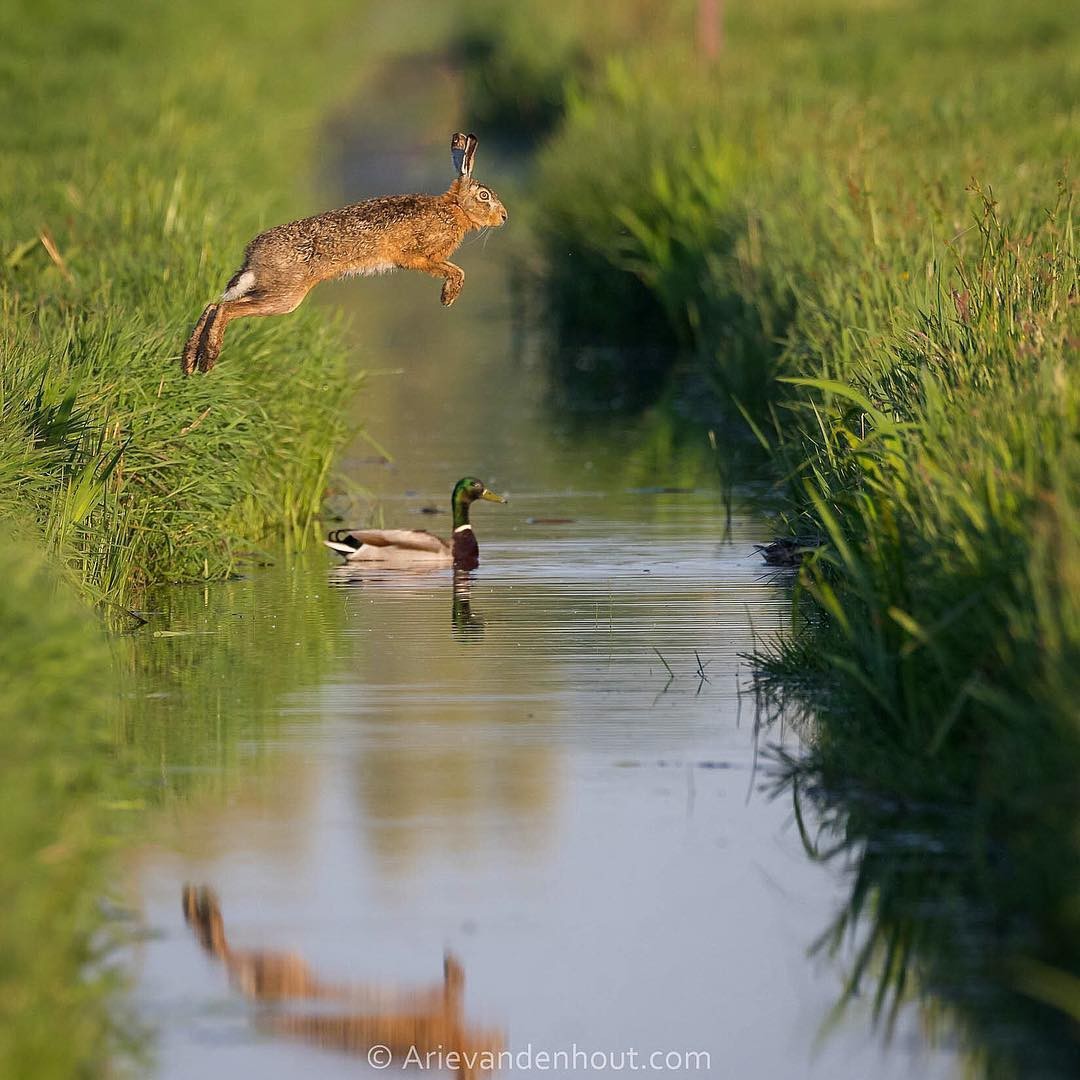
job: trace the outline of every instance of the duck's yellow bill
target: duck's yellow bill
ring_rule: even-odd
[[[509,501],[504,497],[485,488],[480,497],[481,499],[500,503],[506,503]]]

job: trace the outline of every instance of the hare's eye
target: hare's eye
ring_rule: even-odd
[[[478,193],[478,198],[482,201],[490,201],[490,193],[485,189],[481,189]]]

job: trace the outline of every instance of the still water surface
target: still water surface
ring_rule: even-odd
[[[372,378],[357,408],[395,459],[389,464],[359,438],[343,468],[368,495],[335,497],[349,525],[371,520],[449,533],[448,494],[455,479],[472,472],[512,501],[473,507],[482,566],[455,589],[449,570],[417,574],[341,569],[331,552],[310,552],[212,589],[175,589],[162,598],[159,634],[144,645],[149,781],[168,793],[155,839],[129,858],[130,884],[149,932],[134,955],[140,1012],[156,1030],[159,1077],[373,1076],[366,1049],[401,1038],[466,1049],[707,1052],[712,1076],[853,1078],[951,1075],[952,1057],[926,1047],[911,1016],[886,1051],[859,1015],[820,1039],[843,969],[806,953],[844,899],[844,881],[805,858],[786,798],[769,799],[759,753],[766,741],[796,747],[794,734],[773,729],[756,739],[743,655],[786,622],[787,590],[765,572],[751,545],[765,538],[760,518],[737,501],[729,517],[705,434],[674,433],[657,417],[582,427],[552,409],[541,340],[521,330],[495,236],[462,252],[469,281],[452,313],[437,305],[438,283],[405,276],[351,284],[336,296],[353,308],[358,366],[401,371]],[[181,899],[186,883],[214,891],[189,894],[188,922]]]

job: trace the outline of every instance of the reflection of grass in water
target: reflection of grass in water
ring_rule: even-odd
[[[262,818],[279,813],[292,824],[307,821],[305,805],[320,767],[295,752],[275,756],[271,748],[287,722],[288,695],[311,692],[337,678],[344,686],[332,714],[366,740],[350,771],[363,841],[395,873],[413,853],[435,848],[455,850],[490,820],[515,820],[515,844],[523,849],[543,839],[553,791],[553,755],[548,747],[451,737],[457,727],[464,733],[493,721],[482,694],[536,675],[538,660],[515,652],[505,660],[473,659],[485,636],[474,612],[468,612],[467,648],[462,648],[462,627],[453,622],[451,574],[419,593],[393,586],[333,585],[326,578],[331,563],[321,551],[277,567],[253,571],[251,580],[199,588],[174,589],[151,598],[161,612],[146,627],[116,644],[128,673],[122,734],[130,767],[151,806],[186,804],[181,827],[206,812],[221,820],[252,796]],[[499,704],[498,722],[545,715],[544,707],[532,702]],[[313,732],[324,733],[320,705],[314,704]],[[368,723],[372,697],[379,698],[379,723]],[[304,842],[293,829],[283,831],[282,843]],[[223,851],[234,839],[227,827],[220,831]],[[169,627],[168,636],[150,638],[156,626]],[[470,703],[474,687],[482,695],[478,709]],[[288,790],[287,803],[266,793]],[[356,715],[346,720],[350,700]]]
[[[227,791],[241,772],[250,773],[253,763],[238,756],[239,743],[259,754],[259,745],[278,731],[285,694],[316,686],[329,671],[345,615],[340,599],[327,588],[320,572],[326,561],[321,551],[276,567],[252,570],[250,579],[211,586],[174,589],[150,595],[150,605],[161,612],[146,627],[116,644],[131,692],[127,695],[121,735],[139,777],[152,787],[152,803],[212,790]],[[151,637],[157,627],[166,628],[162,637]],[[314,576],[304,571],[310,564],[319,568]]]
[[[758,444],[729,429],[705,422],[696,412],[692,395],[681,399],[670,391],[660,404],[635,417],[615,409],[600,413],[590,411],[578,414],[556,407],[552,421],[562,426],[578,460],[597,462],[596,483],[614,489],[721,489],[731,501],[735,493],[762,475],[765,459]],[[551,481],[553,488],[559,481],[556,475]]]
[[[331,662],[331,642],[340,636],[341,603],[303,573],[271,570],[276,579],[174,590],[150,599],[158,611],[143,628],[108,643],[66,583],[58,582],[34,549],[5,541],[0,547],[0,571],[6,584],[0,619],[6,670],[0,708],[5,750],[0,759],[0,801],[5,829],[0,868],[7,908],[0,924],[0,1076],[37,1077],[99,1075],[131,1033],[121,1033],[116,979],[98,967],[108,937],[103,935],[100,901],[111,834],[133,827],[141,835],[147,818],[109,810],[219,796],[260,770],[240,750],[259,747],[279,730],[285,694],[317,684]],[[273,590],[274,607],[261,603],[260,590]],[[119,668],[122,690],[119,694],[113,672]]]
[[[0,615],[5,671],[0,707],[3,751],[0,755],[0,810],[4,836],[0,865],[5,914],[0,921],[0,1074],[9,1077],[63,1077],[99,1075],[119,1040],[108,1013],[113,982],[99,970],[87,968],[102,952],[98,898],[104,863],[105,793],[116,785],[107,740],[107,715],[114,701],[107,642],[65,583],[58,582],[35,549],[0,539],[0,575],[5,583]]]
[[[663,666],[667,672],[670,680],[674,678],[674,673],[668,662],[660,651],[653,645],[652,650],[660,660]]]
[[[865,706],[839,697],[821,664],[803,659],[799,697],[815,706],[819,719],[814,747],[805,760],[784,759],[777,788],[793,795],[801,832],[811,857],[844,864],[852,874],[848,901],[817,945],[843,961],[849,972],[836,1018],[859,1000],[869,1001],[875,1020],[889,1032],[903,1004],[919,999],[934,1015],[932,995],[947,1008],[945,1030],[958,1026],[981,1071],[991,1076],[1074,1076],[1080,1068],[1080,1047],[1075,1026],[1079,1004],[1073,972],[1080,969],[1080,930],[1075,900],[1080,893],[1075,827],[1080,808],[1075,775],[1080,753],[1076,732],[1058,730],[1049,740],[1032,739],[1029,732],[1000,733],[998,741],[928,757],[917,748],[900,749],[884,731],[874,736],[856,715]],[[762,675],[759,685],[769,695],[791,692],[787,656]],[[801,804],[811,804],[820,823],[816,835],[810,836]]]

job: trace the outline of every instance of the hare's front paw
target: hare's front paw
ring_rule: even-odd
[[[445,306],[450,307],[459,295],[464,283],[464,274],[461,272],[459,276],[447,277],[444,282],[441,292],[441,303]]]

